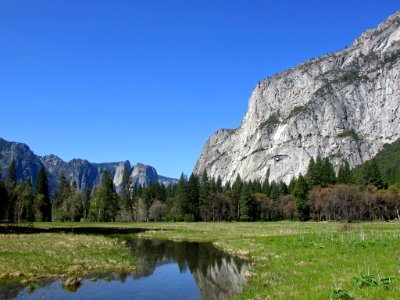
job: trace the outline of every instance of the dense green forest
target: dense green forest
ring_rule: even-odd
[[[183,173],[177,185],[166,187],[160,184],[150,184],[145,187],[127,188],[132,186],[128,173],[124,173],[122,189],[117,193],[113,185],[111,174],[104,171],[102,183],[94,188],[88,187],[83,191],[78,189],[76,183],[70,184],[64,175],[60,176],[57,190],[54,195],[49,195],[44,167],[40,169],[36,186],[32,187],[31,181],[17,182],[14,160],[9,166],[7,182],[0,182],[0,220],[13,221],[144,221],[262,221],[287,220],[343,220],[347,221],[360,220],[389,220],[400,218],[400,141],[385,147],[375,158],[351,170],[346,160],[336,174],[333,166],[327,158],[311,159],[306,173],[291,181],[289,186],[282,182],[257,181],[245,182],[238,176],[234,182],[229,182],[223,185],[220,178],[210,178],[205,171],[201,176],[191,174],[188,179]]]

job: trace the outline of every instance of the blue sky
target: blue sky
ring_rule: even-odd
[[[328,1],[184,0],[0,0],[0,137],[13,141],[25,142],[38,155],[55,154],[67,161],[73,158],[82,158],[94,162],[103,162],[128,160],[153,165],[160,174],[178,178],[181,172],[190,174],[205,142],[212,133],[220,128],[237,128],[247,110],[248,98],[258,81],[308,59],[341,49],[350,44],[364,31],[377,25],[400,8],[398,1],[381,0],[373,1]]]

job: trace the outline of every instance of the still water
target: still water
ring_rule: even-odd
[[[133,256],[137,257],[136,268],[133,272],[124,274],[109,274],[97,277],[96,282],[89,278],[84,278],[80,287],[74,292],[64,289],[62,280],[43,282],[33,290],[25,289],[18,291],[9,290],[1,295],[0,299],[228,299],[234,295],[240,293],[245,282],[245,272],[251,270],[251,265],[246,261],[230,256],[215,248],[209,243],[176,242],[155,240],[131,239],[126,242]]]

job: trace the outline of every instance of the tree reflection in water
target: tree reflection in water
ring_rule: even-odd
[[[181,273],[185,272],[189,270],[193,276],[201,292],[203,299],[227,299],[236,294],[240,293],[245,282],[245,272],[251,270],[250,263],[241,259],[228,255],[217,249],[210,243],[176,242],[157,240],[133,239],[128,241],[129,246],[133,256],[138,258],[136,270],[130,274],[134,278],[139,278],[149,276],[153,273],[158,266],[165,264],[176,262],[179,267]]]
[[[39,299],[43,298],[72,299],[107,299],[111,298],[126,299],[138,298],[143,299],[229,299],[234,295],[240,293],[245,282],[245,272],[251,270],[251,263],[228,255],[217,249],[210,243],[177,242],[156,240],[134,239],[127,239],[127,244],[133,256],[137,258],[136,267],[133,272],[124,274],[116,273],[97,276],[98,280],[92,282],[90,278],[83,279],[81,286],[73,293],[64,289],[61,280],[51,281],[46,281],[36,284],[36,289],[32,291],[25,287],[0,287],[0,299]]]

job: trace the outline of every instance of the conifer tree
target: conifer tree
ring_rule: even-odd
[[[132,181],[129,174],[128,170],[125,168],[124,170],[121,187],[121,192],[120,192],[122,207],[128,214],[130,219],[133,221],[134,219],[134,213],[135,209],[134,204],[134,198],[132,194],[132,188],[131,190],[132,185]]]
[[[253,201],[252,194],[251,186],[250,184],[245,182],[242,187],[240,197],[239,203],[240,205],[240,221],[247,221],[251,220],[251,214]]]
[[[326,156],[323,160],[321,170],[322,175],[321,177],[321,181],[320,185],[324,187],[325,187],[330,184],[334,184],[336,180],[336,177],[333,165],[332,164]]]
[[[238,174],[232,186],[232,202],[234,210],[233,213],[233,219],[239,221],[241,213],[240,212],[241,208],[240,207],[240,202],[241,192],[243,185],[243,183],[239,175]]]
[[[91,219],[95,221],[104,221],[102,222],[114,221],[120,209],[119,204],[119,199],[114,187],[111,176],[110,172],[106,170],[102,176],[102,183],[98,186],[95,189],[91,205]]]
[[[90,209],[91,193],[91,189],[89,184],[85,184],[84,197],[83,210],[84,208],[84,216],[85,220],[89,220]]]
[[[309,218],[309,213],[310,209],[307,202],[307,196],[309,188],[307,183],[304,177],[300,174],[296,182],[296,184],[294,188],[294,192],[293,192],[296,199],[296,210],[298,218],[302,221],[308,220]]]
[[[184,174],[182,173],[178,182],[177,187],[175,201],[176,199],[176,205],[180,215],[182,219],[187,215],[190,214],[190,207],[188,196],[188,187],[186,178]],[[193,217],[194,219],[194,214]]]
[[[51,204],[49,196],[48,183],[47,176],[43,165],[41,165],[37,178],[35,196],[35,219],[38,221],[47,221],[47,222],[52,220],[51,215]]]
[[[52,205],[53,211],[53,219],[61,221],[72,220],[72,212],[71,193],[71,189],[70,185],[65,176],[63,172],[59,177],[58,186],[55,198]]]
[[[317,170],[316,169],[316,163],[313,157],[311,157],[311,158],[308,165],[307,170],[305,177],[310,187],[310,188],[317,184],[315,184]]]
[[[349,164],[347,160],[346,159],[342,165],[340,165],[337,178],[337,183],[342,184],[348,184],[353,182],[352,177],[352,176]]]
[[[6,187],[3,182],[3,181],[0,180],[0,221],[4,221],[4,220],[8,219],[8,200],[9,202],[8,193]]]
[[[17,183],[17,176],[16,163],[14,159],[13,159],[10,164],[8,172],[7,181],[8,201],[7,214],[6,212],[8,221],[14,221],[15,211],[16,197],[17,199],[16,191],[15,191]]]
[[[34,221],[34,217],[33,206],[34,197],[32,193],[32,186],[29,178],[27,181],[19,183],[16,188],[16,196],[17,194],[16,203],[15,221],[27,221],[31,222]]]
[[[271,192],[270,191],[270,196],[272,200],[276,201],[278,200],[280,195],[280,191],[278,185],[275,181],[272,181],[270,186]]]
[[[189,178],[187,190],[188,203],[189,207],[189,214],[193,215],[195,221],[198,221],[200,217],[199,212],[199,206],[200,188],[200,184],[198,176],[193,173],[192,173],[190,177]]]
[[[204,215],[208,215],[207,206],[209,199],[211,195],[211,188],[208,175],[206,171],[205,169],[201,175],[199,190],[199,205],[200,215],[204,221]]]
[[[364,173],[364,177],[367,185],[372,185],[378,188],[378,189],[382,189],[385,188],[385,185],[380,171],[377,163],[376,159],[372,159],[368,164],[367,162],[366,168]]]
[[[271,193],[270,185],[269,180],[270,179],[266,178],[262,185],[262,193],[268,197],[270,197]]]

